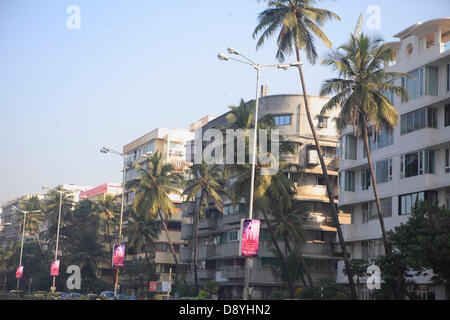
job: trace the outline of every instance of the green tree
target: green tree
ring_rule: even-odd
[[[323,63],[339,73],[339,78],[328,79],[323,83],[320,94],[324,95],[335,94],[323,107],[322,114],[334,108],[340,108],[339,119],[337,126],[339,133],[348,125],[353,126],[354,136],[360,135],[363,139],[372,181],[372,186],[377,205],[377,209],[386,254],[390,254],[390,247],[386,232],[380,200],[373,168],[368,136],[368,130],[371,124],[378,133],[383,129],[391,129],[397,124],[398,114],[395,108],[385,94],[395,94],[407,101],[408,94],[405,88],[389,83],[396,78],[409,75],[403,73],[395,72],[387,72],[383,70],[384,64],[394,59],[394,53],[392,49],[383,45],[382,38],[370,38],[362,34],[357,38],[352,35],[349,43],[331,52],[324,58]]]
[[[33,236],[40,249],[43,256],[45,253],[40,242],[39,237],[40,229],[44,221],[44,217],[43,208],[39,199],[36,194],[28,199],[22,201],[20,205],[21,210],[17,212],[17,221],[19,224],[19,233],[22,234],[23,228],[23,220],[24,213],[22,210],[27,211],[26,217],[25,228],[25,232]]]
[[[165,233],[169,243],[174,261],[176,265],[176,274],[181,273],[183,277],[183,281],[186,281],[184,275],[181,271],[175,251],[167,228],[166,219],[169,219],[176,209],[174,204],[170,198],[169,194],[177,195],[181,194],[179,188],[181,184],[182,178],[180,174],[176,173],[173,165],[169,163],[164,163],[159,152],[155,152],[151,157],[148,157],[145,163],[145,167],[135,163],[135,168],[139,170],[140,178],[131,180],[126,183],[126,189],[134,191],[137,195],[133,201],[132,207],[135,212],[142,212],[147,220],[153,217],[159,216],[164,228]]]
[[[155,242],[158,238],[161,231],[160,224],[157,220],[152,217],[147,220],[143,214],[140,215],[135,213],[135,211],[130,208],[129,210],[128,221],[127,226],[125,232],[128,238],[127,249],[132,251],[132,253],[137,254],[144,248],[145,256],[149,264],[151,258],[149,254],[149,249],[154,246]]]
[[[110,264],[111,255],[105,249],[99,232],[100,226],[100,220],[98,216],[91,216],[92,204],[89,200],[85,200],[75,209],[72,215],[68,219],[64,231],[66,246],[66,251],[63,257],[65,262],[69,265],[74,264],[79,266],[82,274],[82,289],[86,291],[88,287],[92,289],[97,286],[104,286],[97,280],[97,271],[100,264]]]
[[[360,278],[363,278],[367,276],[367,272],[366,272],[369,265],[368,261],[364,259],[351,259],[350,262],[350,267],[351,269],[350,274],[357,277],[357,287],[359,291],[360,289]],[[348,275],[349,273],[345,267],[343,271],[345,275]]]
[[[225,194],[225,191],[222,186],[223,182],[223,166],[215,165],[208,165],[204,162],[201,164],[195,164],[190,168],[191,178],[186,183],[186,185],[182,195],[186,197],[186,202],[194,202],[198,201],[194,222],[195,222],[194,235],[194,269],[195,291],[196,295],[198,293],[199,289],[197,273],[197,259],[198,237],[198,228],[200,218],[204,217],[210,203],[220,212],[223,213],[223,203],[222,198]]]
[[[109,245],[110,252],[113,251],[111,231],[117,230],[118,222],[118,217],[120,213],[120,209],[117,204],[114,196],[110,195],[105,195],[104,199],[100,199],[93,202],[91,215],[95,215],[99,217],[101,224],[103,224],[105,228],[106,241]]]
[[[400,252],[404,258],[406,264],[411,270],[415,270],[420,274],[427,273],[430,268],[435,275],[434,280],[438,283],[444,284],[449,293],[450,289],[450,211],[431,204],[426,201],[415,206],[409,219],[404,223],[387,232],[394,248]]]
[[[331,11],[313,6],[317,1],[313,0],[282,0],[278,1],[268,1],[268,8],[259,14],[258,19],[258,24],[253,33],[254,39],[260,34],[257,44],[257,48],[261,47],[265,42],[269,38],[279,30],[277,41],[277,49],[276,58],[283,63],[285,56],[291,54],[294,50],[299,63],[298,67],[308,123],[312,132],[324,178],[332,214],[337,230],[344,261],[347,267],[349,264],[345,243],[340,225],[337,210],[334,201],[333,192],[324,159],[322,150],[312,117],[309,104],[309,100],[306,89],[306,83],[302,68],[300,52],[305,51],[307,60],[314,65],[318,56],[315,44],[316,37],[328,47],[331,47],[331,43],[321,28],[329,20],[334,19],[341,20],[338,16]],[[357,299],[355,288],[352,277],[348,276],[353,298]]]
[[[159,277],[155,270],[156,269],[155,265],[146,259],[138,258],[134,257],[131,261],[127,261],[127,263],[123,269],[123,275],[125,278],[128,287],[132,288],[137,296],[143,296],[148,289],[149,282],[158,280]]]

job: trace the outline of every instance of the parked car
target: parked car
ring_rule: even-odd
[[[102,299],[109,300],[113,300],[114,298],[114,292],[112,291],[104,291],[102,292],[101,292],[100,296]]]
[[[76,292],[73,292],[69,294],[69,297],[72,299],[80,299],[81,295],[82,296],[81,294]]]
[[[135,300],[137,299],[136,296],[132,296],[120,294],[116,296],[118,297],[117,298],[120,300]]]
[[[69,293],[65,292],[56,292],[59,298],[67,299],[71,297],[70,296]]]

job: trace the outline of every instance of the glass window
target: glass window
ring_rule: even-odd
[[[412,210],[417,203],[425,200],[429,201],[433,204],[437,204],[437,192],[433,191],[427,191],[425,192],[421,192],[403,195],[399,196],[399,215],[402,215],[411,214]]]
[[[447,84],[447,91],[450,91],[450,64],[447,64],[447,75],[446,79],[447,81],[446,80]]]
[[[414,154],[409,154],[405,156],[405,177],[409,177],[418,175],[418,153],[412,153]]]
[[[445,149],[445,173],[450,173],[450,149]]]
[[[357,141],[356,138],[352,135],[346,135],[345,138],[345,159],[354,160],[356,160],[357,159],[356,154],[356,145]]]
[[[391,177],[392,169],[389,167],[392,166],[392,163],[389,158],[389,160],[387,160],[376,162],[376,170],[375,175],[376,173],[376,182],[378,183],[382,183],[387,182],[391,180]]]
[[[370,170],[368,169],[364,169],[362,170],[361,171],[361,182],[362,190],[368,190],[371,184],[371,179]]]
[[[445,107],[444,124],[446,126],[450,126],[450,105],[446,105]]]
[[[290,125],[291,123],[291,115],[283,115],[281,116],[275,116],[274,118],[274,122],[276,126],[283,125]]]
[[[345,171],[345,186],[344,190],[354,192],[355,190],[355,173],[352,171]]]
[[[437,96],[438,94],[438,68],[434,66],[430,66],[432,67],[427,67],[427,80],[426,84],[427,90],[427,95]]]

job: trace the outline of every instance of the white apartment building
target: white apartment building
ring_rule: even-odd
[[[145,161],[147,156],[150,156],[156,152],[160,153],[163,160],[173,164],[178,172],[182,173],[191,165],[186,159],[186,142],[194,139],[194,132],[184,129],[156,128],[143,136],[127,144],[123,148],[123,153],[125,156],[126,165],[125,170],[125,183],[140,176],[138,169],[134,168],[133,164],[138,163],[146,167]],[[175,262],[172,255],[167,237],[164,231],[162,230],[156,242],[156,248],[154,254],[154,261],[156,265],[156,272],[160,277],[159,281],[168,281],[170,269],[175,273]],[[177,208],[177,210],[167,223],[170,238],[177,256],[179,262],[179,249],[185,246],[185,241],[181,239],[181,213],[182,199],[174,195],[169,195]],[[135,197],[135,192],[126,189],[124,195],[125,195],[124,204],[130,207]],[[144,254],[138,249],[137,256],[144,256]],[[124,220],[124,230],[127,223],[128,222]],[[127,236],[123,241],[127,242]]]
[[[443,18],[416,24],[394,35],[399,41],[386,44],[395,50],[397,60],[384,68],[388,71],[404,72],[412,75],[415,79],[404,78],[395,80],[395,85],[401,85],[409,90],[411,99],[406,103],[398,97],[390,97],[400,116],[397,126],[392,130],[385,130],[381,133],[373,133],[370,138],[372,156],[377,185],[383,209],[384,219],[387,231],[406,222],[416,201],[427,199],[434,202],[440,206],[445,205],[450,209],[450,43],[450,18]],[[377,214],[363,140],[354,138],[350,126],[342,133],[341,140],[340,183],[339,207],[352,212],[352,224],[342,226],[345,239],[350,249],[351,258],[371,259],[384,254],[381,231]],[[414,279],[419,286],[419,292],[424,299],[445,299],[444,287],[432,285],[431,279],[432,273],[428,276]],[[342,260],[338,265],[337,281],[343,283],[348,282],[342,271],[344,266]],[[369,299],[369,293],[363,280],[362,291],[362,298]]]

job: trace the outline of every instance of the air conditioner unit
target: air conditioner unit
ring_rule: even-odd
[[[311,165],[317,165],[319,164],[319,160],[318,151],[313,149],[310,149],[308,152],[308,164]]]

